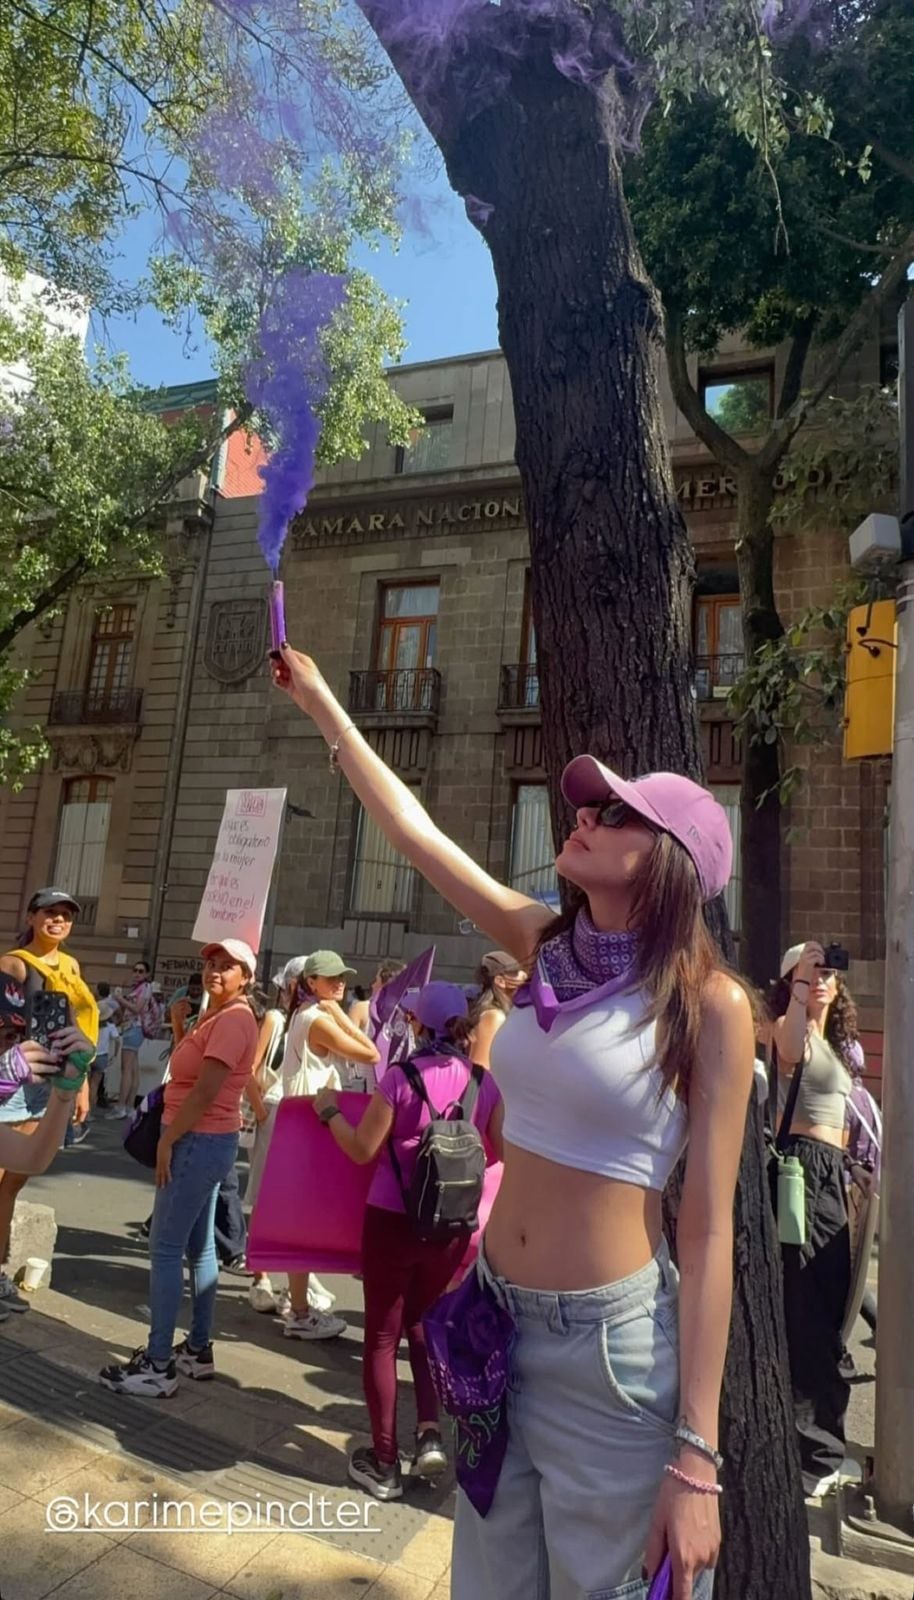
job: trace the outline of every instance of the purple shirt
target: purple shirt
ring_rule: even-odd
[[[413,1176],[421,1133],[432,1120],[425,1103],[410,1086],[400,1065],[395,1065],[386,1072],[377,1090],[395,1111],[391,1137],[401,1169],[404,1186],[408,1190]],[[429,1055],[413,1057],[413,1064],[421,1076],[429,1099],[436,1112],[442,1115],[462,1097],[469,1081],[470,1065],[464,1058]],[[367,1205],[402,1213],[406,1209],[386,1146],[381,1153],[367,1197]],[[493,1112],[501,1101],[501,1094],[490,1072],[484,1071],[471,1119],[484,1138]],[[496,1158],[487,1148],[489,1163]]]

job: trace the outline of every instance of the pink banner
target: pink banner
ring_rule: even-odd
[[[295,1097],[281,1103],[249,1230],[247,1262],[250,1271],[354,1273],[361,1271],[361,1240],[364,1210],[375,1165],[357,1166],[339,1148],[329,1130],[319,1122],[308,1099]],[[466,1262],[475,1258],[480,1233],[487,1220],[501,1177],[501,1163],[487,1169],[480,1212],[480,1229],[471,1242]],[[343,1091],[337,1098],[342,1112],[353,1126],[358,1124],[368,1104],[367,1096]]]

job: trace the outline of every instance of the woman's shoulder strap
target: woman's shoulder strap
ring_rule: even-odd
[[[9,956],[20,960],[40,973],[46,978],[51,977],[57,969],[49,966],[32,952],[25,948],[20,948],[7,952]]]

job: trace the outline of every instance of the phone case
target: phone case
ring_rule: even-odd
[[[40,991],[31,998],[28,1034],[30,1038],[46,1048],[50,1048],[52,1036],[59,1031],[69,1026],[70,1019],[69,1004],[66,995],[50,991]]]
[[[670,1556],[667,1555],[658,1569],[648,1591],[647,1600],[671,1600],[672,1592],[672,1568]]]

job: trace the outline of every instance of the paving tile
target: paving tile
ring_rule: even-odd
[[[431,1600],[435,1588],[428,1579],[405,1571],[395,1565],[389,1565],[368,1591],[367,1600]]]
[[[12,1600],[40,1600],[85,1568],[91,1569],[106,1554],[114,1548],[110,1540],[99,1534],[48,1533],[45,1504],[30,1500],[20,1500],[16,1505],[0,1513],[0,1544],[3,1588]]]
[[[286,1533],[279,1536],[262,1551],[251,1564],[237,1573],[225,1590],[237,1600],[286,1600],[358,1600],[368,1594],[385,1569],[376,1561],[336,1547],[326,1540]]]
[[[128,1541],[130,1549],[220,1588],[226,1585],[244,1568],[258,1565],[272,1542],[279,1536],[278,1531],[267,1526],[254,1532],[235,1531],[230,1533],[216,1530],[222,1515],[231,1516],[231,1510],[222,1499],[211,1495],[185,1493],[169,1497],[185,1503],[185,1509],[171,1513],[160,1507],[156,1519],[162,1519],[160,1527],[136,1534]],[[186,1529],[193,1518],[197,1520],[198,1530],[195,1534],[173,1531],[177,1518]],[[235,1507],[235,1528],[240,1525],[242,1506]]]
[[[83,1505],[87,1495],[91,1505],[108,1506],[108,1510],[99,1509],[98,1516],[104,1524],[103,1533],[117,1543],[127,1540],[137,1527],[148,1523],[155,1515],[154,1507],[167,1500],[184,1501],[190,1497],[187,1486],[169,1478],[144,1463],[116,1451],[98,1456],[92,1462],[82,1466],[54,1485],[54,1494],[73,1496]]]
[[[218,1593],[211,1585],[188,1574],[164,1566],[123,1546],[105,1554],[91,1566],[76,1574],[54,1591],[54,1600],[124,1600],[125,1594],[140,1597],[162,1596],[164,1600],[210,1600]]]
[[[257,1453],[258,1460],[275,1465],[277,1470],[309,1481],[332,1486],[346,1486],[348,1457],[353,1441],[352,1432],[326,1429],[312,1424],[303,1424],[276,1434],[262,1444]]]
[[[23,1495],[39,1498],[53,1485],[79,1468],[87,1467],[98,1458],[98,1453],[61,1430],[30,1418],[24,1418],[17,1423],[0,1430],[0,1484]]]
[[[453,1526],[450,1520],[440,1517],[430,1516],[425,1524],[409,1542],[403,1551],[398,1563],[404,1570],[429,1579],[432,1584],[438,1584],[450,1568]]]

